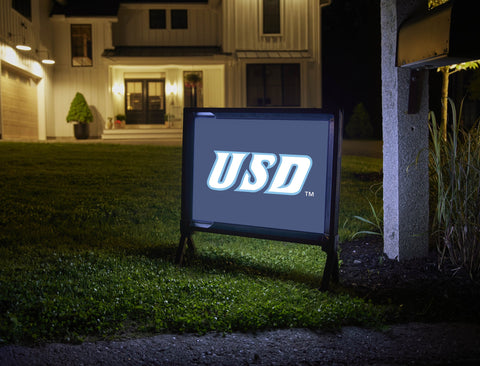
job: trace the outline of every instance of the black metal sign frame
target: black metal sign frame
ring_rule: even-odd
[[[192,238],[193,233],[198,231],[292,242],[321,246],[327,255],[326,263],[320,288],[324,290],[328,289],[330,281],[338,282],[339,276],[337,248],[338,250],[338,224],[341,158],[341,148],[343,121],[342,113],[333,114],[329,126],[327,162],[327,173],[325,219],[325,229],[323,233],[314,233],[291,230],[273,229],[264,227],[217,222],[207,225],[203,225],[192,218],[194,174],[194,155],[196,118],[207,113],[226,118],[266,118],[270,115],[296,115],[320,113],[324,115],[329,113],[318,109],[306,109],[294,108],[290,109],[266,108],[261,109],[219,108],[185,108],[184,113],[183,140],[181,216],[180,228],[181,236],[176,257],[177,264],[182,265],[186,248],[192,251],[196,250]]]

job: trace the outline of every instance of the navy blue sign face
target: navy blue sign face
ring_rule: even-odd
[[[320,114],[303,119],[225,118],[199,114],[195,118],[194,127],[192,203],[191,209],[193,222],[209,224],[220,223],[316,233],[325,233],[325,206],[329,204],[327,183],[329,133],[333,116],[328,114]]]

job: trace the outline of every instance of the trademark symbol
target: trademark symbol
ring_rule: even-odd
[[[316,192],[305,191],[305,197],[314,197],[315,193]]]

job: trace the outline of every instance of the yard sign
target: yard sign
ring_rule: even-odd
[[[341,115],[334,115],[318,109],[242,109],[186,108],[184,114],[182,177],[181,238],[177,254],[177,262],[182,263],[186,245],[193,249],[192,233],[199,231],[320,245],[327,254],[327,262],[321,286],[326,288],[331,277],[338,280],[337,236],[340,157]]]

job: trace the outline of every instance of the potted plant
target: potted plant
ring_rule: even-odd
[[[165,114],[165,127],[169,128],[169,127],[173,126],[173,123],[175,119],[175,115],[171,114]]]
[[[115,126],[117,128],[124,128],[126,119],[126,116],[123,114],[118,114],[116,115]]]
[[[84,97],[81,93],[77,92],[70,106],[69,112],[66,118],[67,122],[74,122],[74,134],[76,139],[87,139],[89,136],[89,125],[93,120],[93,116],[89,107]]]
[[[201,85],[202,79],[201,74],[198,72],[191,72],[193,73],[186,74],[184,78],[185,82],[184,83],[185,88],[189,89],[191,90],[190,99],[190,106],[192,107],[196,107],[197,105],[197,87]]]

